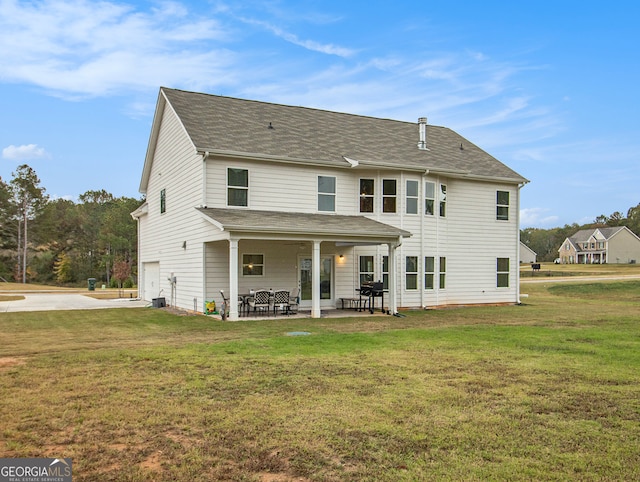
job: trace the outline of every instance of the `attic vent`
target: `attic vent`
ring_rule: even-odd
[[[427,118],[425,117],[421,117],[418,119],[419,131],[419,137],[420,139],[418,144],[418,148],[422,150],[427,150],[426,133],[427,122]]]

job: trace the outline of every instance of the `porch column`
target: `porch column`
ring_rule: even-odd
[[[393,314],[397,314],[397,298],[396,275],[396,252],[397,244],[393,243],[388,243],[388,275],[389,291],[388,296],[389,298],[388,303],[389,311]]]
[[[229,291],[228,295],[229,301],[229,321],[237,321],[239,317],[237,300],[238,298],[238,240],[231,238],[229,241]]]
[[[320,318],[321,315],[320,302],[320,241],[313,240],[312,257],[312,299],[311,318]]]

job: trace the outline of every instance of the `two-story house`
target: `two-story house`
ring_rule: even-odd
[[[392,313],[401,308],[421,308],[471,304],[511,304],[519,302],[519,191],[527,180],[463,137],[448,128],[429,125],[424,117],[413,123],[161,88],[139,188],[147,200],[133,215],[139,223],[139,284],[141,297],[148,300],[162,296],[176,306],[200,311],[205,301],[219,298],[221,289],[234,301],[240,293],[259,288],[299,290],[301,309],[309,309],[312,317],[319,317],[322,309],[337,308],[341,297],[353,297],[363,281],[380,280],[386,285],[385,304]],[[230,319],[238,318],[238,309],[232,302]]]
[[[602,264],[606,263],[617,264],[636,263],[640,258],[640,238],[625,226],[605,227],[581,230],[566,239],[559,248],[559,259],[562,264]]]

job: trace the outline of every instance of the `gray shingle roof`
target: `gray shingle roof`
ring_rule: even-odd
[[[385,164],[399,168],[431,170],[435,172],[450,171],[473,177],[499,179],[517,183],[526,182],[526,179],[457,133],[445,127],[427,126],[427,150],[418,150],[419,132],[417,123],[377,118],[301,107],[276,104],[163,88],[162,92],[181,120],[188,134],[199,151],[231,151],[287,159],[317,161],[334,164],[338,167],[349,167],[344,157],[359,161],[363,166]]]
[[[331,214],[301,213],[270,211],[260,211],[240,209],[208,208],[196,208],[204,215],[220,225],[225,231],[256,232],[273,232],[296,235],[305,234],[315,234],[335,237],[356,238],[387,238],[391,241],[400,237],[410,237],[411,233],[396,227],[389,225],[361,216],[335,215]]]
[[[625,228],[621,226],[617,227],[610,227],[594,228],[581,230],[577,232],[568,238],[575,244],[587,242],[592,235],[599,230],[608,241],[614,234]]]

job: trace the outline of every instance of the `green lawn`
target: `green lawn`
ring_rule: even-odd
[[[611,283],[533,284],[522,287],[528,296],[522,306],[465,308],[407,313],[404,319],[381,315],[358,318],[248,320],[224,323],[201,316],[175,316],[161,310],[143,309],[0,314],[0,457],[72,457],[75,480],[169,481],[182,480],[284,481],[547,480],[640,480],[640,285],[637,280]],[[309,336],[289,336],[293,332],[309,332]]]

